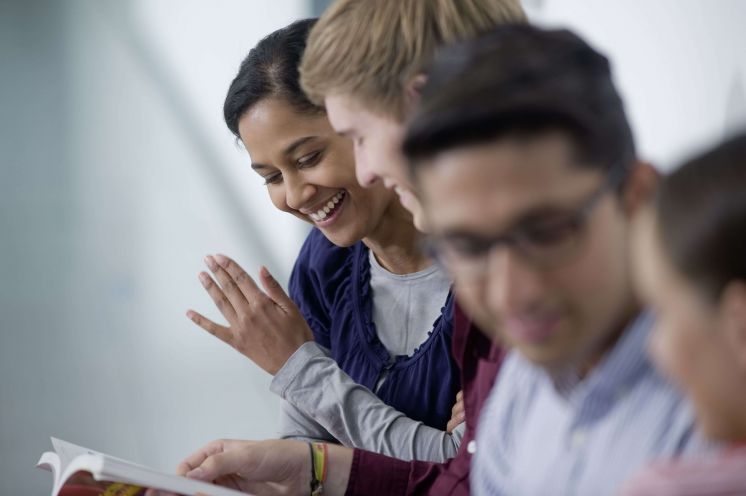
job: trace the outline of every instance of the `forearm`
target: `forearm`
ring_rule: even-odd
[[[308,443],[286,440],[251,441],[223,439],[214,441],[195,452],[182,461],[177,469],[178,474],[208,482],[212,482],[249,494],[277,494],[308,494],[311,486],[313,464]],[[336,445],[327,445],[327,455],[325,463],[323,483],[323,494],[330,496],[340,496],[345,493],[350,477],[351,466],[354,454],[352,449]]]
[[[331,496],[341,496],[346,493],[351,473],[351,466],[353,458],[353,450],[349,448],[337,445],[328,445],[328,461],[329,465],[327,475],[327,479],[324,485],[324,494]]]
[[[349,478],[345,496],[375,496],[383,494],[394,496],[433,494],[448,494],[454,496],[468,496],[469,492],[468,479],[468,471],[456,470],[452,472],[451,467],[454,460],[444,463],[439,463],[416,461],[406,461],[395,459],[378,454],[361,450],[355,450],[352,460]]]
[[[310,416],[343,444],[407,460],[416,459],[420,460],[443,461],[456,455],[461,435],[453,436],[449,433],[432,428],[410,418],[386,404],[366,388],[354,382],[321,347],[314,343],[307,343],[298,350],[278,373],[272,383],[271,390]]]
[[[304,412],[285,400],[282,400],[280,414],[280,429],[278,435],[279,439],[291,439],[305,441],[321,441],[334,443],[338,442],[326,429]]]

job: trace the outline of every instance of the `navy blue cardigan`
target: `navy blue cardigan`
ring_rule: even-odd
[[[459,371],[452,357],[451,346],[454,300],[450,293],[426,341],[410,356],[397,356],[392,364],[388,352],[379,339],[372,318],[372,297],[370,285],[369,250],[361,241],[345,249],[334,245],[317,229],[313,229],[305,241],[291,275],[289,292],[309,324],[318,343],[331,350],[331,354],[342,370],[358,383],[374,391],[379,378],[388,370],[385,381],[376,394],[383,401],[411,418],[441,430],[445,430],[457,392],[460,388]]]

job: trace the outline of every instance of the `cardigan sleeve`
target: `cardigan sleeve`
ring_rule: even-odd
[[[365,449],[401,459],[444,461],[456,455],[463,432],[463,424],[451,433],[435,429],[410,418],[386,404],[367,388],[356,383],[340,369],[334,360],[328,356],[328,352],[313,342],[303,344],[273,378],[269,389],[305,414],[345,446]],[[292,422],[293,436],[304,434],[303,427],[306,423]]]

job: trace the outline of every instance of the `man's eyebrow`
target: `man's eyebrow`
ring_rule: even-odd
[[[555,215],[561,214],[568,214],[570,211],[558,205],[544,204],[540,204],[531,208],[512,219],[500,232],[500,234],[505,234],[522,227]],[[453,228],[445,228],[440,235],[440,237],[451,239],[484,239],[485,234],[465,227],[454,226]]]
[[[460,239],[480,239],[484,238],[484,235],[469,229],[465,228],[457,227],[452,228],[454,229],[445,229],[437,236],[444,239],[449,239],[453,240]]]
[[[523,213],[511,223],[511,228],[523,225],[530,224],[550,218],[559,215],[573,214],[575,212],[573,209],[559,205],[547,204],[538,205]]]
[[[286,155],[291,155],[296,149],[309,141],[313,140],[317,138],[317,136],[307,136],[298,139],[286,147],[283,152]]]

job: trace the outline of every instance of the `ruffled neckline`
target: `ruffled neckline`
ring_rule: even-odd
[[[355,313],[358,320],[356,328],[356,332],[360,333],[360,342],[366,344],[365,351],[371,359],[383,366],[395,369],[402,369],[412,366],[421,357],[425,355],[427,351],[445,330],[449,321],[448,317],[453,311],[453,301],[452,288],[449,292],[445,304],[441,307],[440,314],[434,322],[426,340],[410,355],[398,355],[394,357],[394,361],[390,364],[390,354],[378,337],[375,324],[372,320],[372,311],[373,299],[371,294],[369,249],[360,241],[355,246],[353,254],[353,272],[357,277],[352,276],[352,292],[351,299],[355,308]]]

